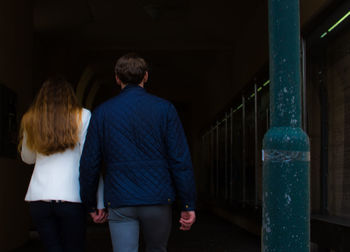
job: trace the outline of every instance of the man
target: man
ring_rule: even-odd
[[[102,159],[106,166],[104,197],[105,203],[109,213],[109,224],[114,251],[123,252],[138,252],[139,228],[143,231],[147,252],[166,251],[167,243],[171,227],[171,205],[175,198],[175,191],[180,200],[182,210],[180,220],[182,230],[189,230],[195,219],[195,184],[190,154],[183,129],[174,106],[169,102],[145,92],[144,86],[148,79],[148,68],[145,60],[133,54],[127,54],[118,59],[115,68],[115,80],[122,90],[120,94],[98,107],[94,112],[91,119],[83,152],[80,163],[80,174],[81,196],[95,222],[103,221],[104,215],[103,211],[96,209],[96,194],[101,163]]]

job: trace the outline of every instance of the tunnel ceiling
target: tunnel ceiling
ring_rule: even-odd
[[[34,28],[36,38],[44,42],[44,46],[66,44],[88,61],[92,59],[106,66],[100,75],[110,80],[111,67],[117,55],[130,51],[137,51],[152,60],[154,72],[158,74],[150,76],[153,81],[157,83],[157,78],[163,78],[163,82],[159,80],[159,85],[152,85],[156,93],[171,100],[175,93],[179,101],[189,101],[203,82],[204,75],[214,63],[218,54],[231,54],[236,41],[239,37],[245,23],[250,22],[250,18],[265,5],[267,0],[236,1],[222,0],[213,1],[205,0],[75,0],[34,0]],[[167,80],[167,85],[163,84],[166,75],[173,75]],[[195,66],[199,71],[195,72],[190,70]],[[178,90],[187,90],[180,94]]]
[[[221,0],[215,1],[201,0],[86,0],[35,0],[34,5],[34,25],[36,33],[49,33],[55,32],[68,33],[71,38],[85,46],[96,49],[100,49],[117,47],[124,48],[137,43],[143,42],[145,47],[153,45],[153,47],[178,47],[181,42],[182,46],[195,47],[217,47],[221,45],[231,45],[239,35],[241,25],[247,22],[256,9],[263,4],[261,0],[247,1],[233,1]]]

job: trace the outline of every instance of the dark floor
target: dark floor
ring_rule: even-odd
[[[259,237],[254,236],[235,226],[217,217],[205,212],[199,212],[197,215],[197,221],[191,231],[185,232],[178,230],[179,226],[177,220],[174,219],[172,232],[169,241],[168,248],[168,252],[260,252],[260,242]],[[88,237],[87,252],[107,252],[111,251],[111,244],[107,225],[89,225],[87,235]],[[12,252],[39,252],[43,251],[39,241],[34,239],[23,247]],[[143,251],[142,245],[140,251]]]

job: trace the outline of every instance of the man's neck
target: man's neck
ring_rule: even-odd
[[[139,87],[144,88],[144,83],[142,82],[139,84],[138,85]],[[121,86],[122,91],[128,84],[126,84],[126,85],[122,83]]]

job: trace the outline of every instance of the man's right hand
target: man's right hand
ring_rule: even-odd
[[[195,211],[182,211],[181,213],[181,217],[179,223],[180,221],[181,225],[180,230],[186,231],[190,230],[191,227],[194,222],[195,222],[196,218]]]
[[[105,210],[106,209],[99,209],[95,212],[91,212],[90,215],[95,223],[103,223],[107,220],[108,214]]]

